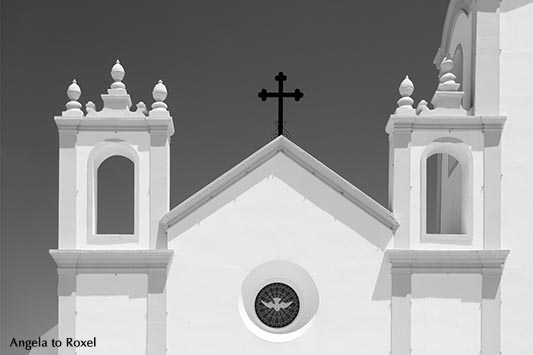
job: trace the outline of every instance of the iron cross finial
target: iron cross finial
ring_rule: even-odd
[[[283,72],[279,72],[275,77],[275,79],[278,83],[278,92],[269,92],[265,89],[263,89],[259,92],[258,97],[263,101],[270,97],[278,98],[278,136],[284,135],[283,120],[283,98],[294,98],[297,102],[303,97],[303,93],[299,89],[295,89],[293,93],[287,92],[283,92],[283,81],[287,80],[287,76]]]

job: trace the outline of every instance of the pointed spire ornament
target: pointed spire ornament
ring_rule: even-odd
[[[395,112],[395,114],[406,115],[414,115],[415,111],[412,106],[414,101],[411,97],[414,91],[414,85],[407,75],[401,83],[399,87],[399,91],[401,98],[397,101],[398,107]]]
[[[81,110],[82,105],[78,100],[81,95],[81,89],[77,82],[74,78],[72,82],[67,89],[67,96],[70,101],[66,103],[66,111],[64,111],[63,115],[76,116],[83,116],[83,112]]]

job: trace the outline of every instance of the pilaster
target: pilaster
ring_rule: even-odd
[[[392,355],[409,355],[411,352],[411,270],[399,269],[392,267],[392,284],[391,307],[391,337]]]
[[[58,339],[64,342],[64,339],[69,338],[76,339],[76,303],[77,273],[75,268],[58,268]],[[75,348],[71,347],[62,346],[58,348],[58,355],[75,355]]]
[[[501,245],[501,179],[502,175],[501,164],[501,148],[500,143],[502,130],[489,130],[484,132],[484,192],[483,196],[484,212],[484,237],[483,244],[485,250],[496,249],[500,249]]]
[[[483,269],[482,274],[482,289],[481,312],[481,355],[500,355],[501,345],[501,295],[500,291],[501,275],[501,269]]]
[[[148,272],[148,284],[147,307],[147,355],[162,355],[166,354],[166,325],[167,321],[166,288],[167,268],[149,269]]]
[[[170,173],[169,150],[169,136],[166,130],[155,131],[151,130],[150,160],[150,215],[150,236],[149,247],[152,249],[163,247],[157,244],[157,240],[160,218],[166,214],[169,210],[170,183],[169,180]]]
[[[59,131],[59,178],[58,223],[58,244],[59,248],[75,248],[76,222],[76,200],[77,196],[76,177],[76,152],[75,147],[77,136],[77,131],[73,129],[60,130]]]
[[[474,26],[474,66],[475,77],[474,80],[474,115],[498,115],[500,110],[499,106],[500,86],[499,82],[500,72],[499,58],[500,54],[500,0],[477,0],[473,20]]]
[[[397,249],[409,249],[410,245],[410,202],[411,186],[410,182],[411,176],[411,154],[410,150],[411,134],[411,130],[398,130],[390,133],[392,156],[392,163],[391,167],[393,180],[391,184],[392,189],[391,194],[391,208],[395,215],[399,223],[399,227],[396,231],[394,239],[394,247]]]

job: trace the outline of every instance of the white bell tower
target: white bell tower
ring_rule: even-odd
[[[465,343],[483,355],[500,355],[500,281],[508,250],[501,250],[500,224],[501,206],[501,137],[506,117],[495,115],[476,115],[464,110],[464,93],[457,82],[454,59],[448,55],[440,61],[438,87],[431,101],[432,109],[424,99],[414,109],[412,96],[414,86],[407,76],[400,86],[398,107],[387,123],[386,130],[389,135],[389,206],[400,225],[394,237],[394,249],[386,251],[391,265],[392,289],[391,299],[392,355],[408,355],[412,353],[431,353],[438,350],[428,348],[438,343],[426,341],[431,334],[456,332],[456,339],[466,337]],[[451,343],[441,342],[439,351],[454,353],[457,349]],[[428,314],[434,309],[439,309],[441,319],[437,322],[428,321]],[[453,331],[443,326],[447,322],[457,324]],[[471,304],[460,303],[467,298]]]
[[[62,116],[55,118],[59,133],[60,143],[59,186],[59,249],[154,249],[157,243],[158,221],[169,209],[169,149],[170,137],[174,132],[173,122],[164,102],[167,95],[166,87],[161,81],[154,86],[153,94],[155,101],[150,112],[146,112],[145,103],[139,102],[135,111],[130,111],[131,99],[122,80],[125,74],[124,69],[118,60],[110,72],[114,81],[107,93],[101,95],[104,104],[101,111],[96,111],[93,102],[87,102],[87,115],[82,114],[81,104],[77,101],[81,94],[80,86],[74,81],[69,87],[67,92],[70,99]],[[114,156],[122,156],[131,161],[134,167],[134,224],[132,234],[97,234],[97,172],[100,165],[107,159]]]
[[[456,82],[454,60],[450,57],[445,57],[440,64],[439,85],[431,101],[434,108],[430,109],[423,99],[414,110],[413,101],[410,96],[415,87],[408,77],[401,83],[399,91],[401,95],[396,112],[390,118],[386,128],[390,142],[389,179],[389,205],[401,224],[395,236],[395,249],[445,249],[476,250],[500,248],[501,170],[501,149],[500,140],[506,117],[498,116],[476,116],[467,114],[462,105],[464,92],[458,90],[461,84]]]
[[[166,237],[159,234],[159,220],[169,209],[169,151],[170,138],[174,132],[173,121],[165,103],[167,89],[161,80],[154,86],[152,109],[148,112],[144,103],[139,102],[131,112],[131,99],[123,82],[125,71],[118,59],[111,71],[113,82],[106,94],[102,94],[103,108],[98,112],[93,102],[87,102],[85,114],[79,101],[81,88],[74,80],[67,90],[69,101],[64,112],[55,120],[59,133],[59,196],[58,249],[50,251],[58,270],[58,338],[64,342],[69,338],[96,342],[98,353],[164,354],[166,350],[166,276],[172,252],[166,249]],[[104,162],[113,157],[125,158],[133,167],[133,224],[128,234],[102,233],[98,227],[98,170]],[[60,355],[75,354],[78,349],[64,345],[58,348]]]

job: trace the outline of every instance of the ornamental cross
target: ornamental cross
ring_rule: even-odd
[[[278,124],[277,122],[278,130],[278,136],[283,135],[285,131],[283,127],[284,120],[283,119],[283,98],[294,98],[297,102],[303,97],[303,93],[298,89],[293,92],[283,92],[283,82],[288,78],[283,72],[279,72],[275,77],[275,79],[278,83],[278,92],[267,92],[265,88],[261,90],[258,95],[262,101],[266,101],[267,98],[272,97],[278,98]]]

